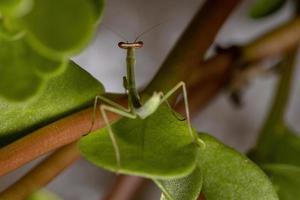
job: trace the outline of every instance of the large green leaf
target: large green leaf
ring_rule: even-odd
[[[20,19],[20,24],[27,32],[27,37],[31,45],[38,51],[44,55],[56,58],[69,57],[81,51],[87,44],[90,40],[95,30],[95,17],[97,14],[95,10],[95,6],[91,1],[85,0],[35,0],[34,6],[31,12]],[[98,8],[100,14],[97,15],[101,16],[102,8]],[[103,3],[99,3],[98,6],[103,6]]]
[[[89,0],[92,2],[95,12],[95,19],[97,25],[100,22],[102,15],[104,7],[104,0]]]
[[[261,18],[269,15],[275,12],[281,8],[284,4],[284,3],[288,1],[284,0],[256,0],[256,1],[252,8],[250,13],[251,17],[256,18]]]
[[[286,125],[282,123],[283,124],[277,124],[268,130],[271,132],[264,132],[258,141],[257,147],[250,152],[251,158],[261,165],[264,170],[268,173],[278,192],[280,199],[285,200],[292,200],[296,199],[300,197],[299,187],[300,187],[300,145],[300,139],[297,134],[290,130]]]
[[[8,40],[6,41],[11,41],[20,39],[25,35],[25,31],[21,30],[20,31],[17,27],[16,29],[13,27],[6,27],[9,25],[5,24],[8,22],[3,19],[0,19],[0,38],[3,39]]]
[[[39,74],[42,74],[60,71],[62,70],[58,68],[63,68],[66,62],[47,59],[41,56],[29,47],[25,41],[21,39],[13,41],[8,41],[0,37],[0,77],[0,96],[9,100],[22,101],[27,99],[33,96],[41,90],[44,83],[44,77],[39,76]]]
[[[300,197],[300,168],[296,166],[281,164],[269,164],[261,166],[263,167],[263,168],[271,178],[271,180],[275,186],[276,189],[278,193],[280,200],[292,200],[299,199]]]
[[[118,168],[114,149],[106,127],[101,129],[82,138],[79,143],[79,147],[82,154],[85,158],[98,166],[114,172],[141,176],[151,178],[163,179],[181,177],[185,176],[192,172],[196,165],[197,146],[192,141],[186,122],[178,120],[168,106],[162,105],[154,114],[143,120],[139,118],[135,119],[130,119],[124,118],[111,125],[120,150],[121,164],[120,168]]]
[[[199,167],[197,166],[191,174],[185,177],[177,179],[163,180],[154,180],[157,186],[161,189],[163,193],[162,192],[161,200],[197,200],[199,195],[201,191],[203,179],[202,178],[202,174]]]
[[[201,134],[200,137],[206,144],[206,149],[200,149],[198,163],[203,176],[203,192],[207,200],[218,200],[222,199],[239,200],[277,200],[278,198],[276,193],[271,183],[268,178],[261,169],[246,157],[233,149],[226,146],[212,137],[208,135]]]
[[[33,0],[1,0],[0,3],[0,14],[4,15],[5,16],[19,17],[24,15],[32,9],[33,4]]]
[[[264,133],[264,136],[259,140],[256,148],[249,153],[250,157],[256,162],[260,164],[269,163],[279,163],[300,166],[300,139],[298,135],[292,131],[285,125],[276,125],[271,133]]]
[[[16,104],[6,100],[0,99],[0,120],[1,124],[0,129],[0,146],[6,144],[23,135],[63,116],[81,108],[92,102],[96,95],[102,93],[104,89],[101,83],[100,83],[89,74],[74,63],[72,61],[62,74],[49,80],[46,84],[44,88],[38,96],[32,100]]]
[[[285,129],[280,130],[283,132],[275,134],[271,137],[276,138],[277,142],[273,141],[274,143],[273,148],[269,150],[269,154],[267,158],[267,161],[274,163],[282,163],[287,164],[296,165],[300,168],[300,138],[292,131],[289,128],[285,127]]]

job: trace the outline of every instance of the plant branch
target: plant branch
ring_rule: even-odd
[[[292,81],[293,73],[295,67],[295,63],[297,51],[295,49],[294,52],[288,54],[283,60],[279,67],[280,74],[280,78],[278,84],[277,89],[271,109],[264,126],[264,132],[268,132],[267,128],[268,129],[276,124],[282,123],[284,120],[284,118],[290,94]]]
[[[62,171],[71,164],[76,161],[79,157],[79,153],[76,146],[76,142],[63,147],[55,152],[54,154],[49,156],[46,160],[41,162],[38,166],[34,168],[28,173],[13,185],[0,194],[0,200],[21,200],[25,199],[33,192],[43,187],[47,184],[54,178]]]
[[[121,175],[119,175],[116,179],[112,189],[109,190],[109,191],[103,199],[106,200],[131,200],[136,198],[133,198],[139,195],[143,190],[148,183],[150,183],[149,179],[145,179],[140,177]]]
[[[283,25],[278,28],[276,28],[263,36],[245,46],[243,49],[242,56],[244,61],[251,62],[256,62],[266,58],[282,55],[282,53],[292,51],[296,47],[297,47],[300,42],[300,17],[298,17]]]
[[[14,170],[40,156],[50,151],[75,141],[90,131],[93,113],[93,108],[90,108],[79,112],[57,121],[38,130],[33,132],[11,144],[4,147],[0,149],[0,177]],[[94,121],[96,122],[93,129],[96,129],[105,126],[104,122],[98,118]],[[111,114],[110,113],[109,118],[113,120],[117,119],[117,115]]]
[[[292,78],[295,65],[296,58],[297,52],[296,47],[293,51],[288,53],[283,59],[279,66],[278,66],[280,74],[279,80],[277,84],[277,87],[270,110],[263,125],[257,140],[256,145],[248,154],[249,157],[257,163],[265,162],[272,149],[276,148],[277,142],[281,140],[283,135],[281,135],[285,133],[286,124],[284,119],[289,98],[290,94]]]
[[[183,81],[189,83],[188,79],[192,72],[194,73],[203,61],[204,56],[208,48],[212,45],[219,30],[232,11],[238,4],[241,0],[227,0],[225,4],[223,0],[207,0],[191,22],[170,53],[156,75],[147,87],[144,92],[151,94],[155,91],[161,91],[166,92],[180,81]]]

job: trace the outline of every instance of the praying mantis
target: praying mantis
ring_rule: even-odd
[[[103,96],[99,95],[95,97],[94,106],[93,118],[92,127],[95,121],[95,117],[96,109],[99,108],[100,112],[105,123],[114,149],[116,158],[117,165],[120,169],[121,163],[121,157],[119,147],[117,142],[113,131],[108,118],[107,112],[111,112],[127,118],[134,119],[140,118],[145,119],[149,116],[156,112],[161,104],[166,103],[170,109],[172,109],[167,100],[170,97],[176,92],[181,89],[182,91],[185,108],[186,120],[189,132],[193,142],[199,145],[204,143],[198,138],[197,134],[192,129],[191,125],[189,109],[187,91],[185,83],[181,81],[177,84],[169,91],[165,94],[162,92],[154,92],[152,96],[142,104],[135,82],[135,72],[134,74],[136,60],[135,57],[135,50],[143,47],[143,42],[135,40],[134,42],[119,42],[118,45],[121,49],[125,49],[127,51],[126,60],[127,71],[127,75],[123,77],[123,85],[125,89],[126,93],[128,97],[128,108],[124,107],[115,102],[114,102]],[[102,103],[98,108],[98,103],[100,100]]]

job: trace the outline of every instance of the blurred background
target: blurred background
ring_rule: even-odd
[[[157,24],[162,24],[141,38],[145,44],[144,48],[137,51],[137,60],[136,77],[138,86],[142,88],[149,82],[195,13],[202,6],[203,0],[189,0],[185,1],[175,0],[111,0],[107,0],[103,22],[104,26],[100,26],[96,36],[90,47],[73,59],[103,83],[108,92],[123,92],[122,77],[125,73],[125,51],[118,48],[117,43],[123,39],[119,35],[130,41],[134,40],[140,33]],[[244,107],[237,109],[229,102],[228,96],[224,93],[217,98],[193,120],[193,125],[198,131],[210,133],[229,145],[243,152],[247,151],[255,142],[256,136],[268,110],[276,78],[273,74],[255,78],[244,92]],[[66,200],[99,200],[104,195],[106,190],[112,185],[115,175],[95,167],[84,160],[80,160],[49,184],[48,189],[56,193]],[[288,20],[291,16],[292,5],[288,4],[275,14],[258,21],[249,18],[249,9],[254,2],[253,0],[244,0],[231,16],[218,35],[216,43],[221,45],[242,44]],[[300,78],[299,66],[295,74],[294,85],[287,120],[291,126],[300,133],[300,114],[299,110],[300,100]],[[36,161],[0,179],[0,190],[2,190],[28,170]],[[159,199],[160,191],[154,186],[149,186],[143,200]]]

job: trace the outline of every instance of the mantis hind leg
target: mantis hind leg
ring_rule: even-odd
[[[197,134],[193,131],[191,124],[189,108],[188,100],[187,91],[185,83],[181,81],[174,87],[164,95],[161,101],[163,102],[167,102],[167,99],[173,95],[177,90],[182,89],[184,104],[185,106],[186,118],[188,126],[189,132],[194,142],[202,146],[205,146],[205,143],[200,139],[199,138]]]
[[[112,143],[115,153],[116,156],[117,170],[121,167],[121,161],[120,150],[118,145],[114,134],[107,116],[107,111],[117,114],[121,116],[133,119],[137,118],[136,117],[136,115],[129,112],[124,111],[114,107],[106,105],[101,105],[100,107],[100,111],[107,128],[109,134],[110,140],[111,138]]]

